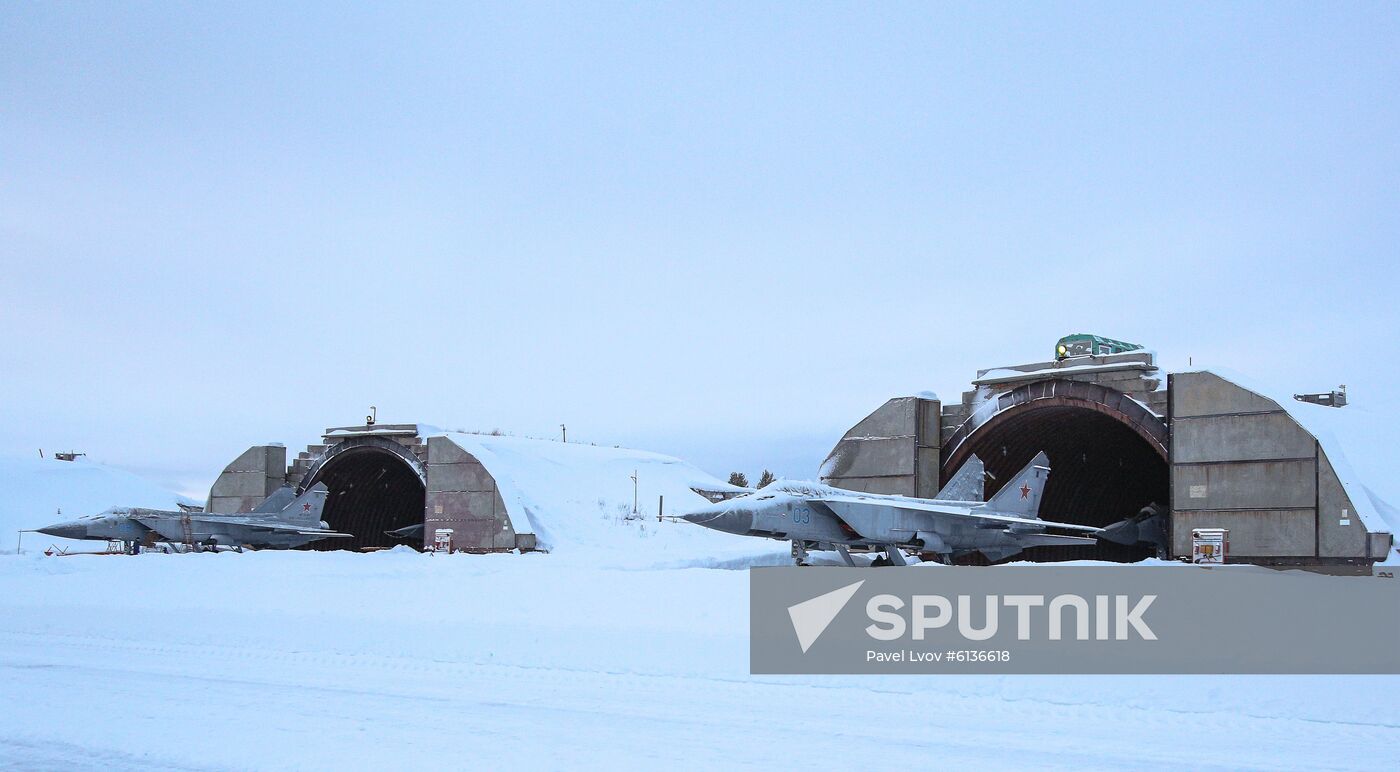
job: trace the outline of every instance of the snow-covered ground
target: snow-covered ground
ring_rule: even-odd
[[[398,550],[379,554],[287,553],[55,557],[0,555],[0,767],[27,768],[685,768],[878,766],[1272,768],[1393,769],[1400,741],[1397,677],[788,677],[748,675],[747,572],[712,568],[604,568],[580,555],[433,556]]]
[[[552,554],[432,556],[404,549],[374,554],[304,552],[43,557],[49,538],[29,534],[25,554],[0,554],[0,769],[242,768],[779,768],[864,765],[1009,767],[1392,768],[1400,745],[1400,677],[828,677],[749,676],[746,566],[787,563],[786,544],[721,534],[683,522],[627,519],[601,505],[583,521],[557,521],[552,534],[565,539]],[[125,503],[172,508],[177,497],[125,473],[95,464],[35,460],[0,463],[9,498],[0,500],[0,525],[8,530],[44,524],[60,505],[66,518]],[[686,471],[670,463],[646,474],[652,485]]]

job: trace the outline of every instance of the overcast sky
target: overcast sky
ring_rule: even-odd
[[[843,431],[889,397],[931,389],[953,400],[979,369],[1047,358],[1058,336],[1081,330],[1148,344],[1169,369],[1212,361],[1303,391],[1348,384],[1354,401],[1396,404],[1400,210],[1400,10],[1393,4],[954,6],[739,3],[728,5],[531,4],[523,7],[300,4],[5,3],[0,9],[0,418],[0,453],[73,448],[195,494],[250,443],[308,444],[327,426],[359,422],[373,403],[382,419],[555,438],[631,445],[684,456],[719,476],[734,468],[808,478]]]

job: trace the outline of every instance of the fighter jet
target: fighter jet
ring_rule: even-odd
[[[320,519],[328,489],[319,483],[297,497],[290,486],[280,489],[249,513],[228,515],[199,512],[169,511],[140,508],[112,508],[100,514],[36,529],[41,533],[62,538],[113,541],[121,541],[128,553],[136,554],[141,546],[153,546],[158,543],[189,546],[198,551],[227,547],[235,549],[294,548],[325,538],[347,538],[353,535],[333,531]]]
[[[683,516],[684,520],[723,532],[792,541],[793,560],[804,566],[809,550],[837,550],[848,565],[855,565],[850,552],[884,552],[872,565],[906,565],[904,550],[934,556],[941,562],[977,551],[991,560],[1001,560],[1031,546],[1096,544],[1100,528],[1039,519],[1038,511],[1049,472],[1048,458],[1042,451],[989,501],[984,501],[984,467],[975,454],[933,499],[854,492],[814,483],[778,481],[758,491],[708,506]],[[1066,531],[1081,535],[1061,534],[1050,531]]]

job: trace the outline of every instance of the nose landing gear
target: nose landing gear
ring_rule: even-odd
[[[805,566],[809,565],[808,560],[809,555],[805,544],[799,541],[795,540],[791,543],[791,551],[792,557],[796,566]]]

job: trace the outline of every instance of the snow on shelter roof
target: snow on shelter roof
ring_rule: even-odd
[[[1184,371],[1209,373],[1273,401],[1301,426],[1317,439],[1356,510],[1357,516],[1368,529],[1400,535],[1400,512],[1393,505],[1400,500],[1400,478],[1398,474],[1396,445],[1400,432],[1400,416],[1372,410],[1354,403],[1341,408],[1307,403],[1294,399],[1292,391],[1263,383],[1225,368],[1213,367]]]
[[[495,481],[516,532],[534,532],[541,547],[554,551],[578,547],[615,547],[630,534],[646,535],[648,549],[667,549],[674,540],[677,548],[743,543],[751,540],[710,531],[688,523],[657,522],[659,498],[664,497],[664,515],[686,514],[711,502],[692,489],[739,493],[747,490],[725,483],[678,458],[640,450],[504,436],[450,432],[440,432],[480,462]],[[638,529],[622,529],[634,507],[634,472]],[[695,544],[709,540],[717,541],[715,545]]]

